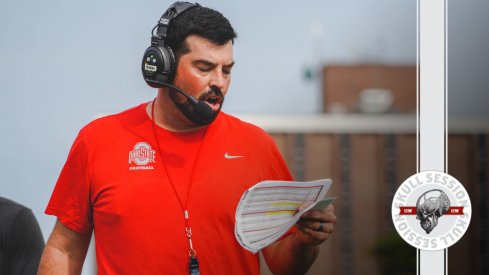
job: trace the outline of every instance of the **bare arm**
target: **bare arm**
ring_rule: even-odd
[[[323,210],[311,210],[303,214],[297,225],[298,231],[278,241],[263,249],[263,254],[270,269],[274,274],[305,274],[316,258],[319,252],[319,245],[328,239],[329,235],[333,232],[336,221],[336,217],[334,214],[334,207],[331,205]]]
[[[65,274],[73,275],[76,274],[80,274],[90,241],[91,235],[82,235],[66,227],[58,220],[48,241],[43,252],[38,272],[38,275]]]

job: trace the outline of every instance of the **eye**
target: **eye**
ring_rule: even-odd
[[[222,71],[223,74],[226,75],[230,75],[231,74],[231,70],[233,69],[230,68],[223,68]]]
[[[202,72],[208,72],[212,69],[209,67],[202,67],[201,66],[197,67],[198,70]]]

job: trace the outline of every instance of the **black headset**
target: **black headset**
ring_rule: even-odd
[[[168,27],[171,21],[183,12],[196,7],[200,7],[200,5],[187,2],[174,2],[161,17],[159,21],[152,31],[151,46],[147,48],[143,56],[141,68],[144,79],[148,85],[154,88],[160,88],[166,86],[165,84],[171,84],[176,70],[176,61],[175,56],[171,48],[165,43]]]

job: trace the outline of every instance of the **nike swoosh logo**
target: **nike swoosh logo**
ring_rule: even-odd
[[[230,159],[241,158],[245,156],[236,156],[230,155],[226,152],[224,155],[224,156],[226,159]]]

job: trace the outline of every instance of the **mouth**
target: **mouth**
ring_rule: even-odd
[[[210,92],[203,95],[200,99],[210,106],[213,111],[216,112],[220,110],[223,100],[224,99],[222,93],[219,91],[214,91],[214,90]]]
[[[209,105],[214,112],[216,112],[220,110],[221,104],[218,100],[214,100],[213,99],[204,101],[207,105]]]

